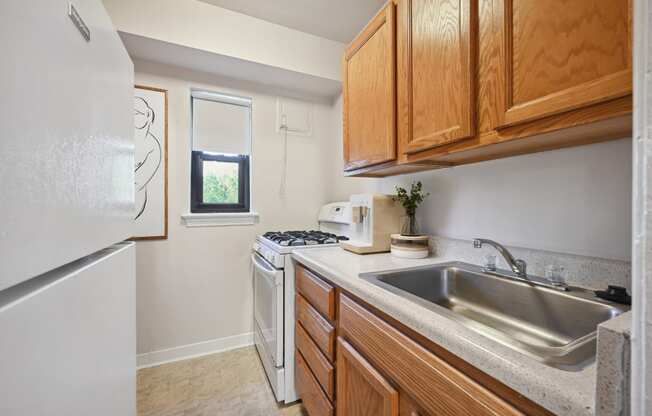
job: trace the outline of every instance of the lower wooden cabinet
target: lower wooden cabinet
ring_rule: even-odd
[[[335,317],[336,297],[335,288],[313,273],[298,264],[296,270],[296,283],[297,293],[295,299],[295,349],[295,382],[297,391],[303,402],[305,407],[311,416],[335,416],[335,389],[336,370],[334,365],[335,359],[335,330],[334,321]]]
[[[352,416],[399,416],[399,398],[398,391],[370,364],[347,342],[339,338],[337,344],[337,366],[338,380],[337,384],[338,414]]]
[[[334,319],[327,319],[309,300],[297,294],[296,351],[296,387],[310,416],[551,416],[552,414],[435,344],[401,326],[380,312],[373,312],[373,307],[358,301],[335,286],[330,285],[335,291]],[[329,285],[315,274],[310,275],[319,284]]]
[[[446,416],[470,415],[477,416],[514,416],[523,414],[487,389],[424,348],[414,341],[348,297],[341,294],[339,306],[339,324],[340,334],[350,341],[373,365],[376,369],[384,374],[391,383],[410,395],[418,406],[431,415]],[[341,355],[338,349],[338,360]],[[346,412],[339,415],[345,416]]]

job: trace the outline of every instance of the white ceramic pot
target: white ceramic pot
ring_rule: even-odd
[[[415,259],[424,258],[429,255],[429,238],[427,235],[415,236],[406,236],[399,234],[391,234],[391,243],[390,250],[392,255],[401,258],[411,258]]]

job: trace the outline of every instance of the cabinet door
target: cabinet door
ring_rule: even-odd
[[[338,311],[338,334],[349,340],[358,350],[372,361],[375,367],[388,376],[395,385],[413,398],[410,411],[420,413],[419,408],[426,410],[432,416],[525,416],[522,412],[477,382],[390,325],[345,295],[341,293]],[[338,395],[341,374],[338,365]],[[405,394],[400,394],[402,401]]]
[[[501,16],[504,22],[501,35],[505,48],[502,60],[505,93],[501,124],[505,126],[533,120],[628,95],[632,90],[631,61],[631,0],[574,0],[570,1],[548,0],[494,0],[495,16]]]
[[[338,416],[399,416],[399,398],[398,393],[383,377],[380,373],[376,370],[348,343],[341,338],[338,338],[337,355],[337,393],[338,403],[337,412]]]
[[[474,53],[476,25],[474,25],[476,0],[399,0],[397,11],[397,61],[398,121],[399,150],[402,155],[411,154],[473,136],[475,131],[475,93],[474,88],[475,70]]]
[[[343,106],[344,170],[350,170],[391,161],[396,159],[395,82],[395,7],[391,0],[386,7],[377,15],[354,41],[345,53],[343,65]]]

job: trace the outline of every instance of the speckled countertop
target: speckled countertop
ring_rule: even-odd
[[[413,267],[458,260],[439,256],[416,260],[395,258],[389,254],[357,255],[336,247],[293,251],[293,258],[339,286],[369,303],[498,380],[559,416],[573,416],[594,415],[596,383],[596,365],[592,364],[577,372],[562,371],[548,366],[468,329],[464,326],[444,316],[398,296],[360,278],[361,273]]]

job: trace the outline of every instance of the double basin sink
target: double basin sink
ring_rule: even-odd
[[[590,291],[573,287],[563,291],[542,287],[526,281],[512,279],[488,273],[478,266],[457,262],[401,270],[361,274],[362,278],[389,291],[457,321],[466,327],[511,348],[556,368],[572,371],[579,370],[594,360],[596,352],[597,327],[599,323],[606,321],[627,311],[628,307],[599,299]]]

